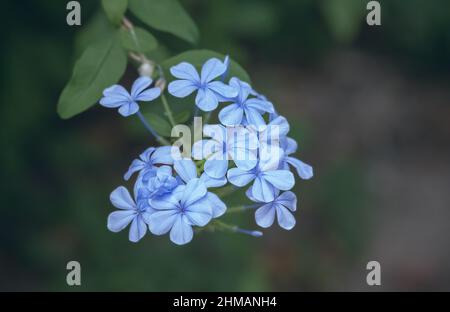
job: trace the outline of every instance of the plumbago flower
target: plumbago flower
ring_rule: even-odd
[[[204,111],[212,113],[220,102],[231,102],[228,106],[223,107],[216,116],[220,124],[207,124],[201,129],[204,137],[190,145],[193,159],[181,157],[181,151],[178,146],[171,146],[168,139],[156,136],[159,142],[168,142],[165,146],[149,147],[132,162],[123,179],[128,181],[135,175],[133,198],[123,185],[111,192],[110,201],[120,210],[110,213],[106,227],[113,232],[119,232],[129,226],[129,241],[136,242],[143,238],[147,232],[157,236],[168,234],[174,244],[183,245],[192,241],[195,229],[222,230],[247,234],[256,237],[263,235],[260,231],[247,230],[216,220],[231,210],[238,211],[255,208],[255,223],[262,228],[270,227],[276,219],[281,228],[291,230],[296,222],[293,214],[296,210],[297,196],[290,190],[295,186],[294,168],[300,178],[309,179],[313,174],[312,167],[291,156],[297,151],[297,142],[288,136],[290,127],[286,118],[278,114],[273,105],[264,95],[257,93],[248,83],[232,76],[228,84],[224,82],[230,72],[230,60],[227,56],[223,62],[216,58],[209,59],[202,65],[200,75],[192,64],[183,62],[169,69],[176,79],[168,84],[168,93],[176,97],[185,97],[196,91],[195,105]],[[99,104],[109,107],[119,107],[119,113],[125,116],[137,113],[141,122],[155,136],[154,131],[139,111],[138,101],[144,101],[156,98],[162,91],[158,88],[147,89],[153,82],[150,78],[141,77],[134,82],[130,95],[122,86],[115,85],[105,90]],[[245,187],[242,191],[253,204],[241,203],[239,207],[228,208],[222,197],[230,192],[238,192]],[[170,118],[170,111],[165,103],[166,115]]]
[[[108,88],[103,91],[103,98],[98,102],[103,106],[109,108],[115,108],[119,107],[119,113],[125,117],[135,114],[139,111],[138,101],[152,101],[161,95],[161,89],[157,87],[147,89],[153,82],[151,78],[147,77],[140,77],[132,84],[131,95],[126,89],[120,85],[114,85]]]

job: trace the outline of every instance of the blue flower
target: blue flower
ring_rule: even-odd
[[[168,86],[169,93],[176,97],[183,98],[198,90],[195,100],[197,107],[204,111],[211,111],[217,108],[219,101],[218,97],[229,98],[233,97],[237,95],[237,90],[227,85],[220,81],[212,81],[223,74],[227,71],[227,65],[216,58],[211,58],[202,67],[200,77],[194,66],[186,62],[183,62],[175,66],[171,67],[170,71],[173,76],[180,79],[171,82]]]
[[[297,143],[293,138],[285,137],[281,142],[281,146],[284,151],[283,156],[280,163],[280,168],[283,169],[289,170],[289,165],[292,165],[296,170],[300,178],[307,180],[313,177],[313,168],[309,165],[296,158],[288,155],[295,153],[297,149]]]
[[[181,245],[191,242],[193,235],[193,231],[192,226],[204,226],[212,219],[212,211],[207,198],[207,190],[204,184],[198,178],[190,180],[186,185],[179,185],[170,195],[155,199],[150,199],[150,204],[156,211],[150,215],[147,220],[151,232],[156,235],[162,235],[170,232],[170,240],[176,244]]]
[[[139,157],[139,159],[135,159],[130,166],[124,177],[125,180],[129,180],[134,173],[139,171],[143,181],[145,184],[152,176],[153,178],[156,174],[157,167],[154,165],[161,164],[169,165],[173,164],[172,150],[172,146],[164,146],[160,147],[151,147],[145,150]]]
[[[242,187],[248,184],[252,181],[254,181],[249,191],[253,198],[262,202],[269,202],[273,201],[278,190],[289,190],[294,186],[295,182],[293,174],[288,170],[278,169],[280,157],[273,154],[273,157],[265,157],[264,159],[260,159],[257,166],[253,169],[247,171],[239,168],[233,168],[228,171],[227,176],[230,183],[238,187]]]
[[[228,169],[229,160],[233,160],[238,167],[245,170],[249,170],[255,167],[257,163],[257,155],[258,141],[256,135],[243,127],[226,128],[221,125],[205,125],[203,129],[204,135],[212,138],[209,140],[200,140],[193,145],[192,156],[196,159],[206,159],[204,166],[204,171],[210,176],[214,178],[221,178],[225,176]]]
[[[279,226],[287,230],[291,230],[295,226],[296,222],[294,217],[291,212],[296,211],[297,201],[296,195],[293,192],[289,191],[288,192],[284,192],[279,195],[278,191],[274,200],[268,203],[264,203],[255,199],[251,197],[251,194],[247,194],[249,198],[258,203],[262,203],[255,213],[255,220],[258,225],[264,228],[270,227],[273,224],[276,214]]]
[[[270,102],[257,98],[248,98],[252,90],[251,86],[247,83],[242,81],[235,77],[230,79],[229,85],[235,89],[239,90],[239,94],[235,98],[230,99],[233,103],[223,108],[219,113],[219,119],[221,123],[227,126],[231,126],[243,124],[250,124],[256,126],[266,125],[262,116],[263,112],[273,113],[273,106]]]
[[[145,197],[137,196],[136,201],[133,200],[127,189],[123,186],[120,186],[111,193],[110,198],[111,203],[117,208],[122,210],[112,212],[108,217],[107,226],[110,231],[115,232],[121,231],[131,223],[129,231],[129,240],[133,242],[137,242],[147,233],[147,225],[145,221],[150,215],[152,211],[151,207],[149,206]],[[135,197],[137,192],[135,187]]]
[[[162,165],[164,166],[157,167],[155,176],[149,179],[146,185],[141,185],[148,193],[149,198],[159,197],[168,194],[176,188],[180,183],[177,178],[174,177],[172,173],[172,168],[169,166]]]
[[[131,95],[126,89],[120,85],[114,85],[104,90],[103,93],[104,97],[100,99],[100,104],[105,107],[111,108],[115,108],[119,107],[119,113],[125,117],[135,114],[139,111],[138,101],[151,101],[160,96],[161,90],[160,88],[156,87],[145,90],[147,88],[152,84],[152,80],[148,77],[140,77],[132,84]]]

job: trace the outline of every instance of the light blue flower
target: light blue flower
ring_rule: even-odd
[[[115,108],[119,107],[119,113],[125,117],[135,114],[139,111],[138,101],[151,101],[160,96],[161,90],[160,88],[156,87],[145,90],[147,88],[152,84],[152,80],[148,77],[140,77],[132,84],[131,95],[126,89],[120,85],[114,85],[104,90],[103,95],[99,102],[102,106],[110,108]]]
[[[313,177],[313,168],[309,165],[296,158],[288,155],[295,153],[297,149],[297,143],[293,138],[285,137],[281,142],[281,146],[284,151],[283,156],[280,163],[280,169],[289,170],[289,165],[293,166],[296,170],[300,178],[307,180]]]
[[[200,140],[193,145],[192,154],[195,160],[206,159],[204,166],[204,171],[210,176],[214,178],[221,178],[225,176],[228,169],[229,160],[233,160],[238,167],[245,170],[249,170],[255,167],[257,163],[257,156],[258,140],[256,135],[243,127],[231,127],[226,128],[221,125],[204,125],[203,132],[205,136],[212,137],[208,140]]]
[[[248,192],[247,196],[254,201],[261,204],[259,208],[255,211],[255,220],[258,225],[264,228],[270,227],[273,224],[276,214],[279,226],[287,230],[291,230],[295,226],[296,222],[292,212],[296,211],[297,201],[296,195],[293,192],[289,191],[280,194],[277,192],[274,200],[268,203],[265,203],[252,198],[250,192]]]
[[[207,190],[204,184],[198,178],[190,180],[186,185],[180,185],[169,195],[154,199],[150,199],[149,203],[156,211],[150,215],[147,220],[151,232],[156,235],[162,235],[170,232],[170,240],[176,244],[181,245],[191,242],[193,235],[193,231],[192,226],[204,226],[212,219],[212,211],[207,198]]]
[[[137,242],[147,233],[147,225],[145,221],[150,215],[152,213],[152,209],[148,204],[146,198],[136,194],[138,190],[135,186],[135,192],[136,202],[131,196],[127,189],[123,186],[119,186],[110,194],[110,200],[113,205],[121,210],[112,212],[108,217],[107,224],[108,229],[113,232],[118,232],[124,229],[131,223],[129,231],[129,240],[133,242]]]
[[[170,71],[173,76],[180,79],[171,82],[168,86],[169,93],[176,97],[182,98],[187,96],[197,90],[197,94],[195,100],[197,107],[204,111],[211,111],[217,108],[219,101],[218,96],[226,98],[237,96],[237,90],[227,85],[220,81],[212,81],[223,74],[227,71],[227,65],[216,58],[211,58],[202,66],[200,77],[194,66],[186,62],[182,62],[179,64],[170,68]]]
[[[147,149],[141,154],[140,153],[139,159],[135,159],[130,166],[124,177],[125,180],[129,180],[132,175],[136,172],[140,172],[139,174],[145,184],[151,177],[155,177],[157,168],[155,165],[159,164],[172,165],[173,163],[172,150],[172,146],[163,146],[161,147],[151,147]]]
[[[146,184],[142,186],[148,193],[148,198],[160,197],[170,193],[172,191],[180,184],[179,180],[173,176],[172,170],[173,171],[171,167],[163,165],[164,166],[157,167],[155,176],[151,177]]]
[[[282,190],[284,191],[289,190],[294,186],[295,182],[293,174],[288,170],[278,169],[280,158],[267,156],[263,159],[260,159],[257,166],[253,169],[247,171],[239,168],[232,168],[227,172],[228,181],[235,186],[242,187],[248,184],[252,181],[254,181],[249,191],[253,198],[262,202],[269,202],[273,201],[278,190]]]
[[[243,124],[250,124],[256,126],[266,125],[262,116],[265,112],[272,113],[273,111],[273,106],[270,102],[254,97],[249,99],[249,96],[252,91],[251,86],[247,83],[242,81],[235,77],[230,79],[229,85],[235,89],[239,90],[239,94],[235,98],[230,99],[233,103],[223,108],[219,113],[219,119],[221,123],[227,126],[231,126]]]

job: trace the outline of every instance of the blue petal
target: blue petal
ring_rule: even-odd
[[[183,159],[181,160],[176,160],[174,163],[174,168],[177,174],[180,176],[182,180],[186,183],[193,179],[197,178],[197,169],[194,163],[191,159]]]
[[[216,58],[211,58],[202,66],[201,73],[201,82],[202,84],[207,83],[223,74],[227,69],[227,67],[223,62]]]
[[[148,87],[151,85],[152,81],[152,79],[148,77],[144,76],[142,76],[134,81],[134,82],[131,89],[131,97],[135,100],[137,100],[138,95]]]
[[[245,101],[249,95],[252,89],[250,85],[247,83],[242,81],[235,77],[234,77],[230,79],[229,85],[238,90],[239,90],[239,93],[237,97],[237,102],[243,104]]]
[[[292,188],[295,184],[295,179],[293,175],[290,171],[286,170],[275,170],[271,171],[267,171],[263,173],[263,178],[268,182],[278,189],[281,190],[288,190]]]
[[[173,210],[163,210],[161,211],[157,211],[150,215],[147,219],[147,224],[148,222],[150,232],[156,235],[161,235],[165,234],[170,231],[178,215],[179,215],[177,211]]]
[[[263,118],[260,113],[256,110],[252,108],[248,107],[245,107],[244,112],[245,112],[245,116],[247,120],[249,123],[250,124],[257,127],[263,126],[267,125],[266,124]]]
[[[133,99],[136,101],[151,101],[155,99],[160,96],[161,92],[161,89],[158,87],[154,87],[156,88],[151,88],[146,90],[141,93],[135,98]]]
[[[163,146],[156,148],[152,155],[151,156],[152,163],[159,164],[164,164],[169,165],[173,164],[173,157],[172,153],[173,151],[173,147],[171,146]]]
[[[192,148],[192,157],[197,160],[201,160],[207,158],[216,151],[220,148],[220,144],[217,141],[213,140],[200,140],[196,142],[195,142]]]
[[[118,232],[122,230],[134,219],[136,215],[136,211],[128,210],[123,210],[121,211],[116,211],[109,214],[107,222],[107,227],[110,231],[114,232]]]
[[[212,207],[212,217],[215,218],[219,217],[224,214],[227,208],[224,202],[215,194],[211,192],[208,192],[207,195],[207,199],[210,203],[211,209]]]
[[[104,97],[100,99],[99,103],[103,106],[109,108],[114,108],[119,107],[125,105],[131,101],[129,99],[125,99],[125,100],[122,98],[114,96],[107,96],[109,97]]]
[[[244,111],[243,110],[238,104],[230,104],[222,109],[219,113],[219,119],[221,123],[227,126],[231,126],[238,125],[241,123]]]
[[[289,137],[286,138],[285,149],[285,154],[288,155],[289,155],[296,152],[298,147],[297,142],[293,139]]]
[[[246,185],[252,181],[256,176],[254,172],[252,171],[247,171],[237,168],[233,168],[228,171],[227,176],[229,182],[234,185],[240,187],[242,187]]]
[[[112,86],[107,88],[103,91],[103,95],[106,97],[115,97],[120,98],[124,100],[130,100],[130,95],[126,89],[120,85],[115,84],[117,85],[112,85]]]
[[[200,82],[200,79],[197,71],[194,66],[186,62],[182,62],[177,65],[170,68],[170,71],[173,76],[177,78],[182,79],[189,80],[196,83]]]
[[[224,186],[227,182],[227,181],[226,177],[218,178],[218,179],[210,177],[208,174],[204,173],[203,173],[200,178],[200,180],[204,183],[207,188],[219,187]]]
[[[255,215],[255,220],[257,224],[261,227],[266,228],[270,227],[273,223],[275,218],[275,210],[271,202],[262,206],[256,210]]]
[[[175,195],[177,194],[172,193],[167,195],[151,198],[149,200],[149,204],[153,209],[158,210],[177,210],[179,205],[179,197]]]
[[[193,231],[191,225],[189,225],[187,219],[186,221],[186,217],[182,215],[178,215],[172,228],[170,232],[170,237],[171,241],[178,245],[182,245],[188,243],[192,240],[193,236]]]
[[[217,179],[222,178],[226,175],[228,168],[228,161],[227,159],[207,159],[204,165],[204,171],[210,176]],[[221,157],[225,158],[225,156]]]
[[[130,179],[130,178],[133,174],[134,173],[141,170],[145,168],[146,164],[142,160],[136,159],[134,159],[127,172],[124,174],[124,178],[126,181]]]
[[[182,98],[187,96],[191,94],[193,92],[198,89],[197,85],[193,82],[190,80],[177,80],[170,82],[168,86],[168,90],[170,94],[176,97]]]
[[[294,166],[298,174],[301,178],[306,180],[312,178],[313,176],[313,168],[309,165],[293,157],[286,157],[286,161],[290,164]]]
[[[287,230],[291,230],[295,225],[296,221],[294,217],[290,211],[281,205],[276,204],[275,206],[277,215],[278,224],[283,228]]]
[[[202,110],[208,112],[213,110],[217,108],[218,104],[218,100],[216,96],[213,91],[212,91],[207,88],[201,88],[203,89],[199,89],[196,97],[195,100],[196,105]]]
[[[272,120],[267,127],[267,132],[268,132],[267,136],[273,140],[279,140],[283,137],[287,135],[290,129],[289,123],[288,122],[286,118],[282,116],[278,116],[278,117]]]
[[[147,230],[147,224],[144,222],[143,218],[139,215],[137,215],[133,220],[130,227],[129,234],[129,240],[132,242],[137,242],[146,234]]]
[[[265,179],[261,177],[257,177],[254,182],[252,188],[252,196],[257,200],[263,202],[270,202],[274,200],[275,196],[275,191],[273,186],[268,183]]]
[[[129,102],[119,108],[119,112],[122,116],[127,117],[136,113],[139,111],[139,107],[137,103],[135,102]]]
[[[217,94],[224,98],[233,98],[237,96],[238,94],[238,90],[234,88],[219,81],[213,81],[208,83],[208,88],[213,91]]]
[[[297,198],[295,194],[293,192],[289,191],[285,192],[284,191],[281,195],[277,197],[276,202],[277,203],[282,205],[292,211],[296,211],[297,202]]]
[[[270,102],[255,98],[251,98],[253,99],[248,99],[245,103],[246,106],[254,109],[261,113],[264,112],[273,113],[274,111],[273,105]]]
[[[125,210],[136,210],[136,205],[129,192],[124,186],[119,186],[115,190],[114,189],[110,195],[110,200],[113,205],[117,208]]]
[[[211,220],[212,216],[212,210],[211,203],[206,195],[203,199],[199,200],[192,204],[187,207],[185,213],[191,225],[200,226],[204,226]]]
[[[182,206],[187,207],[189,206],[206,195],[207,191],[207,190],[204,184],[197,178],[191,180],[187,183],[181,199],[181,202]]]

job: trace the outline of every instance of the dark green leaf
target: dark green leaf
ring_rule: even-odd
[[[128,0],[102,0],[102,5],[108,19],[115,25],[119,25],[121,22],[128,5]]]
[[[184,110],[179,113],[175,114],[174,118],[177,123],[182,124],[188,121],[191,116],[191,112],[187,110]]]
[[[199,35],[198,30],[194,22],[179,3],[177,0],[153,0],[149,1],[145,0],[130,0],[129,7],[131,12],[143,22],[149,26],[162,31],[170,33],[191,43],[197,43]]]
[[[145,117],[149,123],[154,129],[158,134],[166,137],[170,137],[172,128],[168,121],[162,117],[158,115],[153,113],[148,113],[150,114],[144,114]]]
[[[72,76],[70,80],[62,92],[60,96],[57,108],[58,114],[64,119],[69,118],[87,109],[96,103],[101,96],[104,89],[118,82],[125,70],[127,62],[126,54],[115,36],[102,40],[88,47],[75,64]]]
[[[130,30],[123,28],[120,29],[119,33],[122,44],[125,49],[136,52],[142,53],[151,51],[157,48],[158,44],[156,38],[151,34],[147,31],[143,29],[138,27],[134,27],[133,30]]]
[[[185,52],[164,61],[162,64],[163,69],[168,80],[169,81],[175,79],[171,75],[169,71],[170,67],[174,66],[183,61],[190,63],[200,70],[203,64],[209,59],[214,57],[224,61],[225,56],[219,53],[213,51],[207,50],[191,50],[186,52]],[[231,59],[230,66],[227,78],[228,79],[235,76],[242,80],[250,83],[251,82],[249,77],[245,70],[237,63]]]

